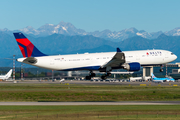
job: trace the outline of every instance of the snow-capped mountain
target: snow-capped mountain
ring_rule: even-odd
[[[140,31],[135,28],[128,28],[130,29],[125,29],[118,32],[114,31],[114,32],[109,31],[111,30],[105,30],[101,32],[97,31],[89,33],[87,33],[96,37],[100,37],[106,39],[114,40],[119,41],[126,40],[124,39],[130,38],[136,36],[140,36],[144,38],[151,39],[152,39],[156,38],[160,35],[160,33],[162,34],[161,30],[160,32],[152,33],[152,34],[147,32],[143,30],[140,30]],[[158,36],[157,35],[158,33]]]
[[[86,32],[84,30],[75,28],[71,23],[66,23],[62,21],[62,23],[61,21],[58,25],[50,24],[46,24],[37,29],[37,30],[29,26],[25,28],[19,30],[22,32],[28,34],[32,34],[40,36],[44,36],[51,35],[56,33],[57,34],[73,35],[86,35]]]
[[[99,31],[97,31],[93,32],[87,34],[92,35],[96,37],[99,37],[107,39],[109,39],[122,40],[132,37],[137,35],[135,34],[139,31],[138,30],[134,28],[129,28],[131,29],[127,29],[117,32],[115,31],[113,32],[109,30],[105,30],[101,32]]]
[[[46,36],[54,34],[58,34],[71,35],[69,36],[76,35],[91,35],[95,37],[98,37],[103,38],[108,40],[117,41],[122,41],[128,38],[130,38],[136,36],[140,36],[144,38],[150,39],[154,39],[158,37],[160,35],[164,33],[161,31],[149,33],[143,30],[137,30],[136,28],[132,28],[126,29],[119,31],[113,31],[113,32],[107,29],[107,30],[102,31],[86,32],[86,31],[82,29],[77,29],[74,25],[70,24],[72,23],[64,22],[63,21],[56,25],[52,24],[46,24],[37,29],[32,28],[34,27],[29,26],[22,29],[11,31],[6,28],[4,29],[0,29],[1,32],[5,32],[9,34],[13,34],[11,33],[14,32],[20,31],[26,34],[30,34],[38,36]],[[180,36],[180,27],[179,27],[170,31],[164,32],[165,35],[172,36]]]
[[[36,35],[40,34],[40,32],[32,27],[30,26],[26,26],[28,27],[18,30],[20,31],[27,34],[31,34]]]
[[[67,23],[63,21],[56,25],[52,24],[46,24],[37,29],[37,30],[29,26],[25,28],[18,30],[20,31],[27,34],[31,34],[40,36],[44,36],[51,35],[56,33],[56,34],[73,35],[93,35],[93,36],[102,38],[115,41],[121,41],[131,37],[138,36],[140,36],[144,38],[151,39],[159,37],[154,34],[151,34],[143,30],[140,30],[140,31],[135,28],[131,28],[122,30],[117,32],[115,31],[113,32],[109,30],[108,29],[103,31],[87,32],[86,31],[81,29],[77,29],[75,26],[70,23]],[[156,36],[154,38],[154,35]]]
[[[163,34],[170,36],[180,36],[180,27],[178,27],[174,29],[166,32]]]

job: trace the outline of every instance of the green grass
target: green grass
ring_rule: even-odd
[[[12,84],[8,84],[0,83],[0,101],[62,101],[167,101],[165,100],[174,101],[180,101],[180,86],[173,87],[175,86],[140,86],[118,85],[91,85],[93,84],[85,85],[81,85],[71,84],[70,86],[63,84]],[[131,120],[137,119],[144,120],[175,120],[180,119],[180,105],[133,105],[115,106],[111,105],[105,106],[92,106],[87,106],[0,106],[0,119],[4,119],[8,120],[10,119],[25,120],[43,120],[47,119],[75,120],[99,120],[97,119],[108,120],[116,119]]]
[[[144,87],[140,86],[116,85],[91,85],[93,84],[85,85],[79,85],[73,84],[69,85],[61,84],[5,84],[1,83],[0,86],[0,101],[179,101],[180,99],[180,88],[179,86],[173,87],[175,86],[150,86]]]
[[[0,119],[19,119],[17,120],[26,119],[55,119],[63,119],[68,120],[75,119],[92,120],[101,119],[105,120],[118,119],[140,119],[145,120],[143,119],[154,120],[152,119],[162,120],[166,119],[167,120],[172,119],[170,120],[180,119],[180,105],[145,105],[147,106],[142,105],[138,106],[139,105],[125,106],[127,105],[123,106],[1,106],[0,109]]]

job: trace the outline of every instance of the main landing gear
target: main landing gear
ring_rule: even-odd
[[[91,71],[88,77],[87,75],[85,78],[86,80],[90,80],[91,78],[96,76],[96,74]]]
[[[163,72],[163,65],[161,65],[160,72]]]
[[[95,72],[94,74],[93,71],[90,71],[90,72],[89,76],[86,76],[85,79],[87,80],[91,80],[91,78],[96,76]],[[105,75],[101,76],[101,79],[105,80],[106,78],[107,80],[107,77],[111,76],[111,73],[109,72],[108,71]]]
[[[108,71],[105,75],[101,76],[101,79],[105,80],[106,78],[107,80],[107,77],[111,76],[111,73],[109,72]]]

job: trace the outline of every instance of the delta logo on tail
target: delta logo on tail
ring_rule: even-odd
[[[13,33],[20,49],[23,56],[24,57],[33,57],[48,56],[38,50],[22,33]]]

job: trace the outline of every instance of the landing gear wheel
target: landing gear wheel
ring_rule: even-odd
[[[107,76],[111,76],[111,73],[107,73]]]
[[[101,79],[105,80],[106,78],[107,80],[107,76],[101,76]]]
[[[95,77],[97,75],[95,73],[91,73],[90,75],[91,77]]]
[[[86,80],[90,80],[91,78],[91,76],[86,76],[85,78]]]

